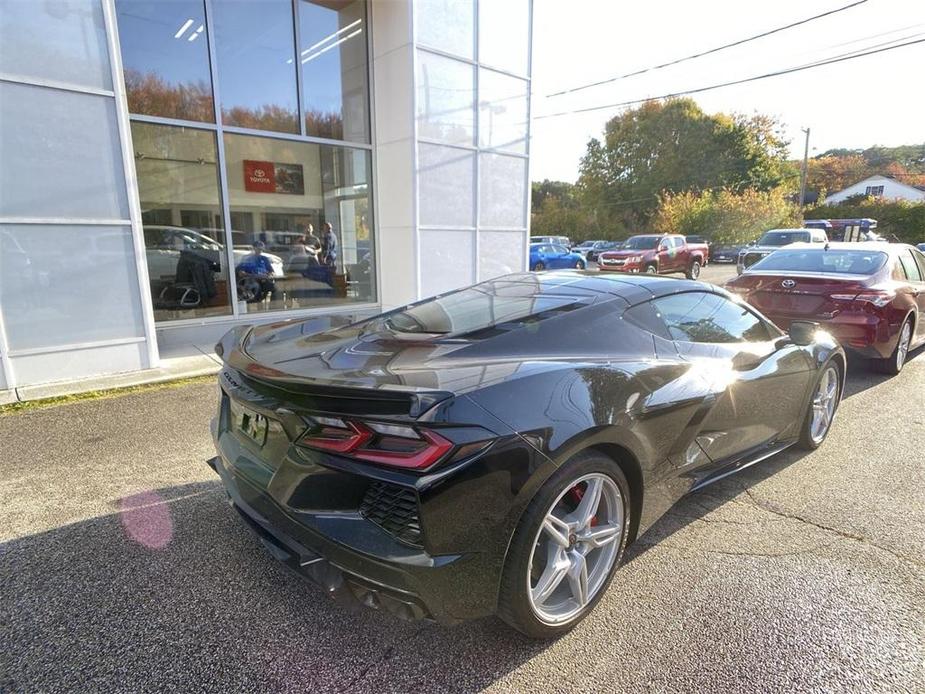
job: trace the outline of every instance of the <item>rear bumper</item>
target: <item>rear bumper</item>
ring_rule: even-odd
[[[455,620],[440,612],[435,613],[418,594],[400,587],[414,583],[397,567],[383,562],[383,558],[366,557],[334,544],[329,540],[290,519],[264,494],[234,473],[219,456],[207,462],[219,475],[226,490],[231,505],[274,557],[302,576],[319,586],[330,598],[348,607],[366,607],[384,610],[406,620],[433,619],[450,624]]]
[[[287,409],[227,377],[222,373],[220,411],[210,424],[217,455],[207,462],[220,477],[232,504],[273,555],[342,602],[383,609],[409,619],[427,618],[447,624],[495,613],[501,574],[511,532],[530,497],[510,481],[516,471],[537,469],[539,454],[518,436],[476,428],[495,437],[489,447],[425,476],[374,466],[296,447],[282,430],[292,425],[288,418],[275,419]],[[243,402],[272,418],[265,443],[258,445],[231,424],[232,410]],[[464,400],[454,400],[454,409],[466,421],[473,421],[476,413],[485,413]],[[461,443],[474,427],[457,426],[449,436]],[[407,533],[417,527],[417,535]]]
[[[830,320],[821,319],[810,316],[793,316],[765,313],[780,329],[788,330],[792,321],[799,320],[808,320],[819,323],[821,327],[835,337],[843,347],[863,358],[877,359],[890,357],[895,349],[898,341],[898,326],[893,326],[884,318],[867,314],[842,314]]]

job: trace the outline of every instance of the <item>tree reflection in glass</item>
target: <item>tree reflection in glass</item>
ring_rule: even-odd
[[[220,89],[222,120],[225,125],[285,132],[299,132],[296,92],[296,74],[292,4],[287,0],[242,0],[237,2],[217,2],[212,4],[218,80]]]
[[[205,17],[202,0],[117,0],[116,5],[129,111],[133,113],[194,121],[211,122],[215,120]]]

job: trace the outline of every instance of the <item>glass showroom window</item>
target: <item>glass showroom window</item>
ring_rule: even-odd
[[[370,195],[370,153],[366,150],[260,137],[225,134],[225,162],[235,250],[253,249],[246,258],[236,259],[236,282],[240,312],[295,309],[349,302],[375,301],[374,257]]]
[[[130,113],[206,122],[215,122],[205,14],[202,0],[117,0],[116,4],[128,105]]]
[[[161,321],[231,314],[231,303],[228,282],[228,263],[221,209],[215,135],[211,131],[133,122],[132,127],[147,262],[156,321]],[[250,249],[234,250],[235,262],[249,254]]]
[[[306,135],[365,143],[369,141],[367,38],[366,8],[363,0],[336,3],[299,0],[299,56],[302,72],[302,105],[304,114]]]
[[[235,2],[221,1],[211,3],[216,49],[217,73],[220,90],[222,121],[224,125],[294,133],[299,132],[293,13],[291,0],[240,0]]]

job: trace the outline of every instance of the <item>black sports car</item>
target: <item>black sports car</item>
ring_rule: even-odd
[[[408,618],[429,618],[446,623],[495,613],[530,637],[552,637],[572,628],[599,601],[626,549],[681,496],[794,445],[815,449],[826,437],[842,394],[845,352],[814,324],[795,322],[789,335],[717,286],[654,276],[609,276],[570,271],[506,276],[319,334],[308,334],[305,321],[234,329],[215,348],[223,358],[220,408],[212,428],[219,456],[208,462],[219,473],[234,506],[276,556],[341,599],[385,609]]]

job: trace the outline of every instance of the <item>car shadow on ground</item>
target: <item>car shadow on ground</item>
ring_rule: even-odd
[[[367,609],[351,610],[329,600],[323,592],[274,560],[229,505],[218,481],[158,489],[120,502],[114,513],[0,544],[0,617],[6,633],[5,675],[0,678],[1,691],[102,690],[297,691],[405,691],[437,688],[443,691],[470,691],[481,689],[542,651],[547,644],[529,641],[493,618],[447,628],[424,622],[410,623]]]
[[[893,378],[902,378],[902,372],[897,376],[888,375],[878,371],[872,361],[853,356],[848,354],[848,377],[845,388],[844,397],[849,397],[881,384]],[[909,353],[906,364],[925,360],[925,345]]]

